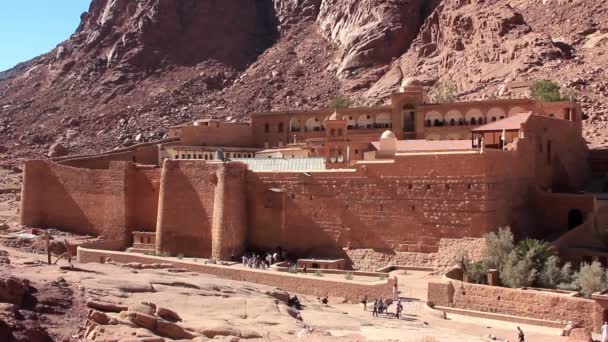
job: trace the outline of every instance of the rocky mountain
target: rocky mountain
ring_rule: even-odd
[[[585,135],[592,146],[608,145],[608,107],[605,102],[608,91],[608,57],[605,53],[608,42],[608,2],[592,0],[162,0],[93,0],[75,33],[52,51],[0,75],[0,155],[9,160],[43,156],[52,144],[60,142],[73,152],[91,152],[162,137],[167,126],[190,121],[199,117],[225,117],[232,120],[245,120],[251,112],[290,108],[302,109],[328,106],[337,96],[347,96],[365,104],[384,103],[405,77],[415,76],[422,80],[431,92],[446,84],[455,85],[460,99],[528,96],[525,85],[537,79],[554,79],[583,103],[587,117]]]

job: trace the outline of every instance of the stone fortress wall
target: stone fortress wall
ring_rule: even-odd
[[[571,207],[569,198],[561,199],[551,194],[538,195],[537,183],[552,183],[553,174],[547,171],[544,158],[532,133],[529,138],[520,139],[513,151],[488,150],[483,155],[476,152],[439,155],[433,154],[404,155],[388,160],[358,163],[355,168],[317,172],[250,172],[243,163],[176,160],[166,160],[161,168],[147,167],[128,161],[110,162],[107,169],[76,168],[49,161],[31,161],[26,163],[23,193],[22,223],[29,226],[54,227],[121,240],[128,247],[132,231],[157,231],[157,251],[178,255],[227,259],[248,249],[274,250],[278,245],[299,256],[348,257],[355,269],[371,270],[394,263],[437,267],[442,241],[457,241],[476,238],[499,227],[510,225],[517,235],[531,235],[544,232],[538,229],[538,212],[546,212],[544,204],[560,202],[565,210]],[[558,157],[560,144],[556,144],[552,152]],[[568,162],[581,163],[582,154]],[[544,119],[555,125],[563,121]],[[543,124],[529,130],[546,129]]]
[[[427,104],[422,86],[413,81],[399,91],[391,96],[391,105],[362,108],[314,111],[259,113],[253,114],[251,123],[220,122],[216,120],[198,120],[191,126],[171,127],[167,139],[97,155],[71,157],[47,161],[29,161],[25,165],[21,222],[27,226],[56,227],[80,233],[98,235],[130,245],[133,231],[157,232],[156,251],[189,256],[227,259],[248,249],[273,250],[278,246],[303,257],[347,257],[356,269],[372,270],[393,263],[430,266],[445,263],[447,257],[441,246],[476,249],[478,237],[508,224],[518,236],[545,236],[570,228],[557,219],[543,225],[541,220],[549,216],[567,218],[566,211],[576,208],[586,214],[594,210],[585,196],[559,196],[551,192],[579,190],[589,176],[586,147],[581,135],[581,114],[579,105],[572,102],[547,103],[524,99],[437,104]],[[345,123],[349,138],[343,143],[360,155],[351,163],[323,172],[252,172],[244,163],[162,158],[163,146],[200,146],[256,148],[275,147],[289,142],[306,140],[313,156],[328,143],[324,125],[330,115]],[[361,161],[373,138],[390,128],[396,139],[424,139],[436,133],[441,139],[456,139],[454,134],[464,132],[470,136],[471,128],[522,112],[535,111],[519,129],[522,135],[505,150],[487,149],[482,155],[478,150],[399,154],[386,159]]]

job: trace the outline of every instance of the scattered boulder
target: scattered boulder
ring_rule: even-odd
[[[158,320],[156,317],[138,312],[132,311],[127,311],[125,314],[128,319],[134,324],[140,327],[147,329],[151,331],[156,331],[157,327]]]
[[[158,307],[156,313],[157,316],[171,322],[178,322],[182,320],[180,316],[174,311],[163,307]]]
[[[187,331],[182,327],[175,323],[162,320],[157,320],[157,326],[155,332],[162,336],[164,336],[173,339],[191,339],[196,336]]]
[[[570,332],[568,339],[569,342],[591,342],[593,341],[591,333],[588,329],[584,328],[573,328]]]
[[[113,303],[97,301],[93,300],[87,300],[86,305],[87,307],[105,312],[113,312],[117,313],[128,310],[128,307],[126,306],[121,305]]]
[[[0,223],[0,231],[6,230],[10,229],[10,226],[6,223]]]
[[[110,323],[110,317],[106,314],[102,312],[92,309],[90,309],[88,315],[88,319],[100,325],[106,325]]]
[[[273,290],[268,290],[264,292],[266,294],[284,303],[288,303],[289,299],[289,295],[287,292],[279,290],[280,289],[271,289]]]
[[[48,156],[52,158],[61,157],[66,155],[69,153],[67,149],[63,145],[59,143],[54,143],[49,149]]]
[[[5,279],[0,279],[0,302],[11,303],[17,306],[22,306],[25,299],[25,297],[29,290],[29,286],[28,281],[19,279],[12,277]]]
[[[154,316],[157,308],[155,304],[151,303],[141,302],[143,303],[140,303],[129,306],[128,311],[141,313],[147,315]]]

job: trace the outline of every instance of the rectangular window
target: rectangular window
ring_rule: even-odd
[[[547,143],[547,164],[551,164],[551,160],[552,156],[551,157],[552,143],[550,139]]]

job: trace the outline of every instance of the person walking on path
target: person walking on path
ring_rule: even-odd
[[[524,333],[520,327],[519,326],[517,327],[518,333],[518,342],[525,342],[525,337]]]
[[[397,302],[396,309],[396,318],[399,319],[401,315],[401,313],[403,309],[403,307],[400,300]]]
[[[373,303],[373,308],[372,315],[373,317],[377,317],[378,315],[378,300],[375,300]]]
[[[363,305],[364,312],[365,311],[367,311],[367,296],[364,296],[364,297],[361,302]]]

